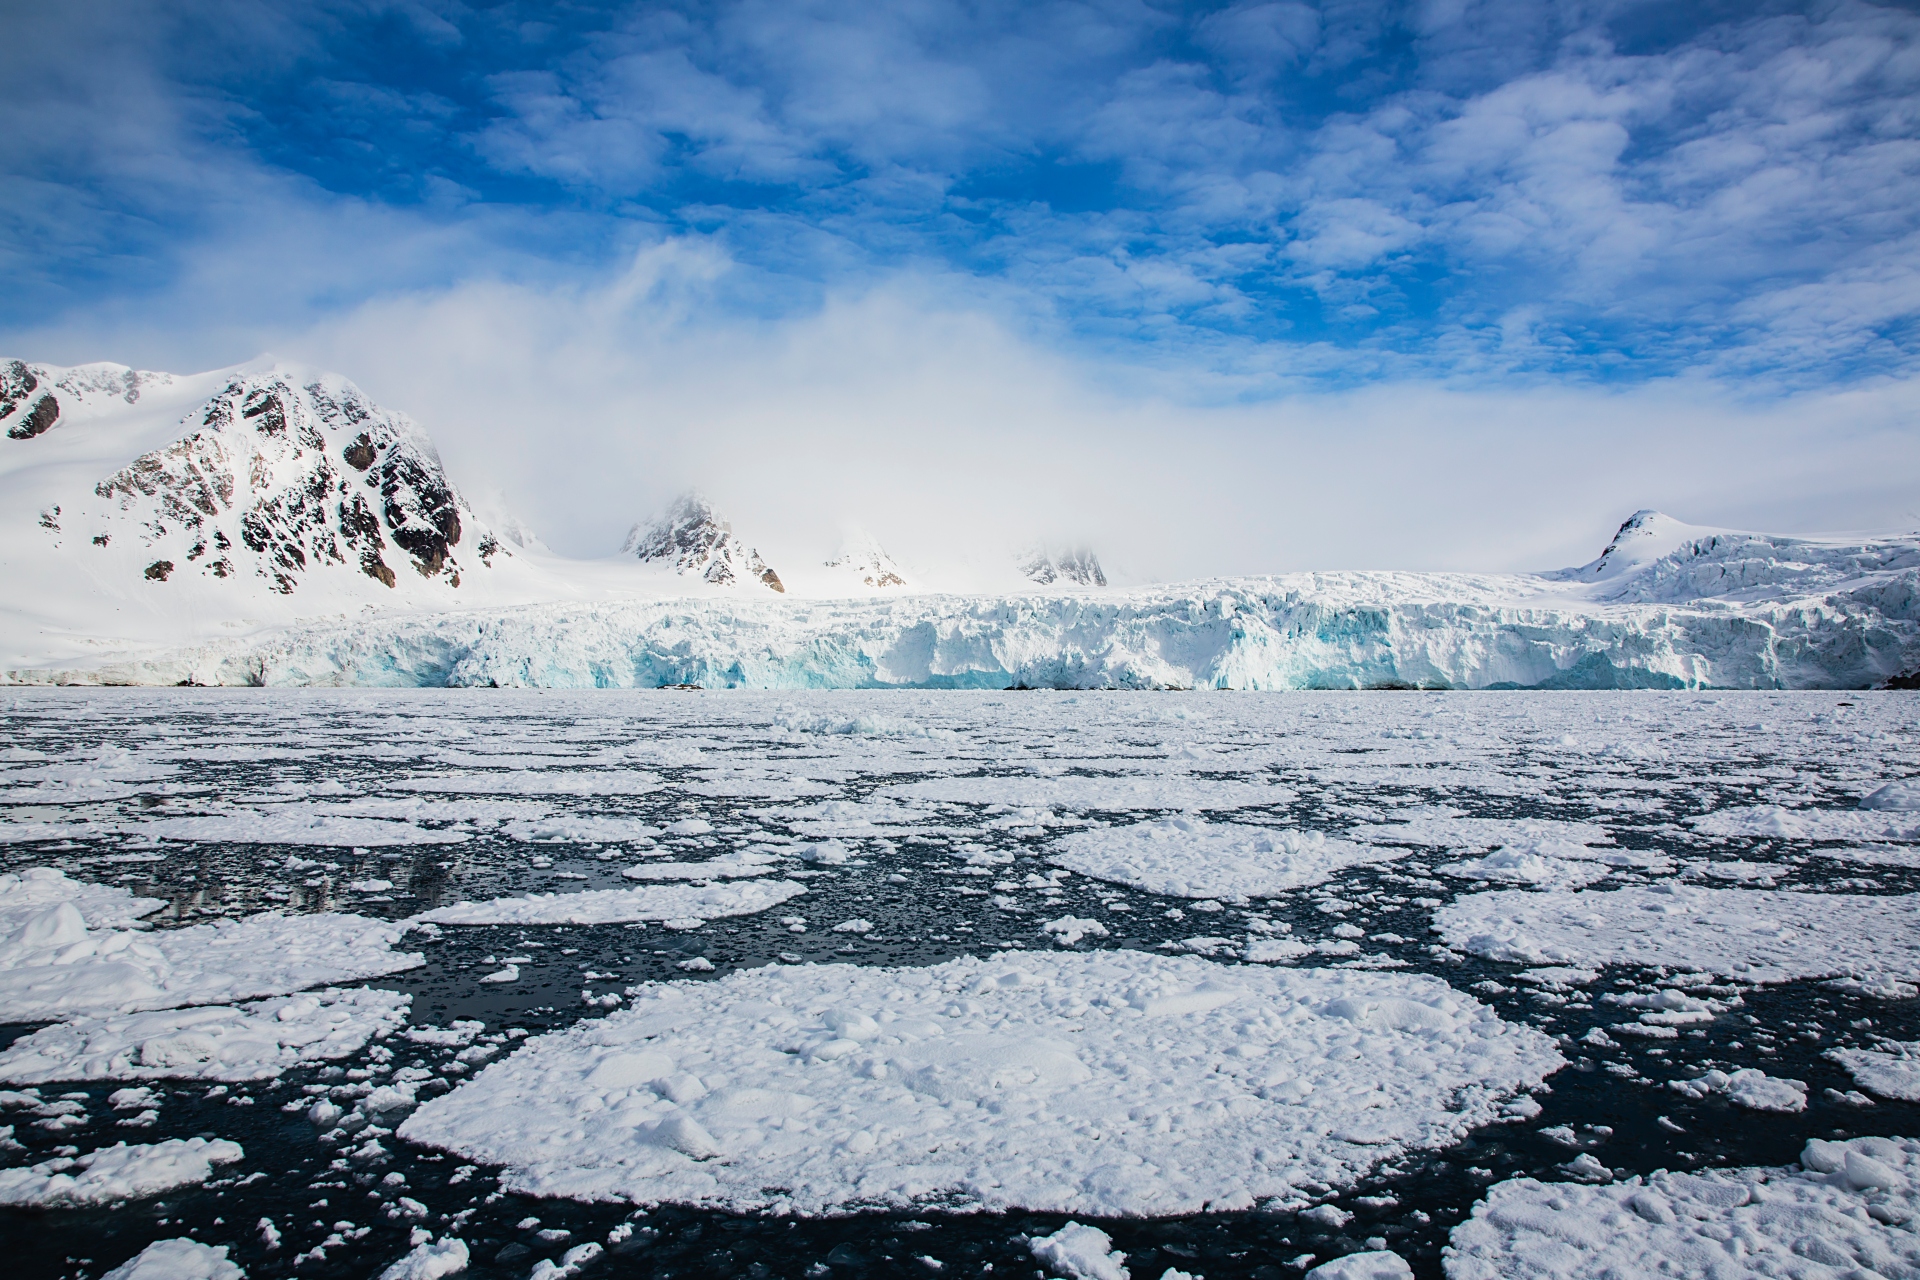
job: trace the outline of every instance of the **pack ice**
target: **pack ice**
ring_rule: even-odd
[[[931,968],[880,969],[838,965],[746,969],[698,987],[667,983],[632,987],[627,1011],[527,1041],[517,1053],[413,1113],[399,1136],[507,1168],[505,1185],[528,1194],[816,1212],[934,1203],[964,1208],[1028,1208],[1097,1215],[1156,1215],[1245,1208],[1267,1200],[1297,1205],[1403,1151],[1446,1146],[1564,1064],[1550,1040],[1428,977],[1355,971],[1227,969],[1191,958],[1106,951],[951,961]]]
[[[328,913],[289,917],[274,913],[176,929],[144,931],[131,927],[163,904],[119,889],[73,881],[57,870],[43,867],[0,877],[0,1021],[42,1021],[85,1013],[162,1009],[276,995],[320,985],[386,975],[423,964],[422,956],[394,951],[405,927],[352,915]]]
[[[13,588],[0,612],[0,668],[11,681],[319,685],[1073,688],[1648,687],[1867,687],[1920,668],[1920,537],[1794,537],[1690,526],[1654,511],[1635,512],[1592,563],[1547,573],[1308,572],[1130,588],[1110,587],[1090,552],[1045,556],[980,580],[901,571],[876,545],[775,569],[711,505],[690,496],[608,559],[572,562],[550,554],[511,516],[479,513],[451,481],[425,432],[335,375],[267,361],[185,377],[100,363],[70,368],[4,361],[13,430],[0,439],[0,574]]]
[[[1447,945],[1498,961],[1591,968],[1606,964],[1636,964],[1723,975],[1760,985],[1806,978],[1846,978],[1871,984],[1920,982],[1920,937],[1913,928],[1915,905],[1912,895],[1869,896],[1752,889],[1713,889],[1663,884],[1606,891],[1501,891],[1460,896],[1436,913],[1436,927]]]
[[[1910,1275],[1920,1268],[1919,1142],[1866,1136],[1843,1142],[1809,1141],[1798,1168],[1746,1168],[1696,1173],[1659,1172],[1607,1185],[1545,1184],[1528,1177],[1497,1184],[1453,1233],[1443,1256],[1447,1280],[1519,1280],[1574,1276],[1790,1276],[1802,1280],[1849,1280]]]

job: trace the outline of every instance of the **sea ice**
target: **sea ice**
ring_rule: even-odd
[[[448,925],[541,924],[597,924],[642,921],[696,921],[757,913],[805,892],[804,886],[788,880],[772,882],[749,880],[710,885],[664,884],[631,889],[593,890],[574,893],[534,894],[479,903],[466,902],[433,910],[413,918],[418,922]]]
[[[1130,1273],[1124,1265],[1126,1254],[1113,1249],[1111,1237],[1097,1228],[1070,1221],[1059,1230],[1049,1235],[1030,1239],[1029,1247],[1033,1257],[1067,1280],[1130,1280]]]
[[[1060,838],[1049,858],[1055,864],[1103,880],[1126,884],[1150,893],[1192,898],[1265,898],[1323,882],[1347,866],[1391,860],[1405,856],[1406,851],[1331,840],[1316,832],[1234,824],[1211,824],[1197,817],[1180,816],[1158,821],[1077,831]]]
[[[1537,965],[1643,964],[1725,975],[1760,984],[1826,977],[1912,981],[1920,974],[1920,932],[1916,931],[1915,899],[1910,896],[1868,896],[1660,885],[1607,891],[1501,891],[1461,896],[1435,913],[1436,925],[1447,945],[1491,959]]]
[[[1414,1280],[1411,1268],[1398,1254],[1383,1250],[1372,1250],[1348,1254],[1313,1268],[1306,1273],[1306,1280]]]
[[[1832,1280],[1913,1274],[1920,1266],[1920,1195],[1920,1141],[1867,1137],[1844,1142],[1810,1141],[1798,1168],[1744,1168],[1696,1173],[1659,1172],[1605,1185],[1547,1184],[1526,1177],[1497,1184],[1453,1232],[1443,1255],[1447,1280],[1545,1280],[1571,1276],[1789,1276],[1804,1280]]]
[[[101,1280],[243,1280],[245,1272],[229,1260],[227,1246],[209,1246],[184,1237],[153,1242],[132,1259],[104,1275]]]
[[[421,965],[421,955],[394,952],[405,926],[349,915],[328,913],[290,917],[272,913],[171,930],[137,931],[121,928],[89,928],[78,902],[142,903],[115,889],[97,900],[72,880],[62,886],[30,871],[19,882],[31,881],[33,894],[80,892],[39,907],[15,908],[9,903],[0,919],[14,928],[0,944],[0,1021],[42,1021],[85,1013],[173,1008],[282,994],[320,985],[381,976]],[[134,905],[108,907],[108,914],[138,910]]]
[[[1862,810],[1920,811],[1920,778],[1909,778],[1886,783],[1862,798],[1858,804]]]
[[[412,997],[387,991],[330,989],[238,1005],[211,1005],[181,1010],[80,1017],[44,1028],[18,1040],[0,1054],[0,1081],[21,1084],[102,1079],[129,1080],[176,1078],[239,1081],[271,1078],[296,1065],[346,1057],[403,1025]]]
[[[123,888],[73,880],[54,867],[29,867],[16,874],[0,875],[0,967],[16,961],[13,957],[39,950],[43,939],[72,927],[68,916],[56,909],[65,904],[78,916],[81,928],[97,930],[136,928],[139,920],[166,905],[159,899],[139,898]]]
[[[244,1149],[232,1141],[198,1138],[172,1139],[149,1145],[118,1144],[74,1157],[60,1157],[21,1168],[0,1169],[0,1205],[44,1207],[75,1207],[107,1204],[162,1194],[176,1188],[206,1181],[215,1166],[241,1160]]]
[[[761,876],[776,871],[777,859],[771,854],[744,851],[697,862],[659,861],[636,864],[623,870],[622,875],[627,878],[646,881],[703,880]]]
[[[1556,840],[1574,846],[1611,845],[1614,837],[1606,827],[1596,824],[1532,818],[1466,818],[1445,810],[1433,809],[1409,813],[1404,820],[1390,823],[1357,825],[1347,833],[1352,839],[1376,843],[1417,845],[1462,850],[1478,850]]]
[[[1848,1070],[1857,1085],[1879,1096],[1901,1101],[1920,1102],[1920,1043],[1881,1041],[1878,1048],[1873,1050],[1845,1048],[1830,1050],[1825,1055]]]
[[[1920,842],[1920,813],[1896,806],[1850,809],[1788,809],[1775,804],[1719,810],[1690,820],[1690,824],[1702,835],[1729,837],[1782,838],[1813,841],[1887,840],[1901,842]]]
[[[797,965],[738,971],[714,983],[634,986],[628,1010],[528,1041],[512,1056],[417,1110],[400,1131],[404,1139],[507,1167],[505,1185],[528,1194],[821,1212],[923,1203],[1116,1215],[1188,1213],[1303,1201],[1303,1187],[1346,1184],[1398,1152],[1447,1146],[1564,1064],[1549,1039],[1429,977],[1353,971],[1230,969],[1187,957],[1106,951],[957,959],[928,969]]]
[[[559,770],[553,771],[497,770],[480,772],[441,774],[429,777],[393,780],[384,784],[392,789],[417,792],[506,796],[563,796],[586,797],[639,795],[658,790],[662,783],[656,775],[634,770]]]
[[[1753,1110],[1788,1113],[1804,1111],[1807,1103],[1807,1086],[1803,1081],[1774,1077],[1756,1068],[1743,1068],[1730,1073],[1712,1069],[1696,1079],[1669,1081],[1669,1088],[1697,1100],[1716,1094],[1723,1095],[1732,1103]]]
[[[1166,810],[1230,810],[1284,804],[1295,798],[1296,792],[1277,786],[1199,777],[1183,772],[1156,775],[1084,776],[971,776],[939,778],[882,787],[876,794],[883,799],[1095,811]]]
[[[470,1257],[469,1248],[462,1239],[448,1237],[437,1242],[428,1239],[415,1246],[409,1253],[385,1269],[378,1280],[436,1280],[465,1271]]]

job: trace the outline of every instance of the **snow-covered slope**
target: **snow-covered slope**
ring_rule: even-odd
[[[835,555],[781,553],[785,577],[705,499],[691,493],[632,534],[620,555],[586,563],[557,558],[492,500],[485,519],[458,492],[423,431],[338,378],[268,361],[186,378],[102,364],[68,369],[0,360],[0,668],[11,681],[637,686],[888,687],[1866,687],[1920,671],[1920,536],[1808,539],[1690,526],[1654,511],[1637,511],[1591,564],[1542,574],[1308,573],[1123,589],[1110,587],[1091,550],[1040,549],[964,577],[980,586],[969,594],[934,594],[945,578],[904,569],[870,535],[852,534]]]
[[[532,565],[515,563],[520,552],[476,518],[447,477],[430,439],[409,419],[378,407],[342,378],[266,360],[186,378],[100,364],[69,368],[0,361],[0,423],[13,423],[0,443],[0,569],[8,584],[0,635],[14,660],[76,644],[184,639],[367,609],[431,610],[556,596]]]

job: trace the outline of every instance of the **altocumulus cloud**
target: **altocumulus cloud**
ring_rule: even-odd
[[[1915,475],[1911,383],[1920,354],[1920,16],[1883,4],[1424,3],[529,4],[84,0],[10,15],[0,149],[12,178],[0,200],[0,341],[32,357],[208,368],[270,349],[334,366],[427,422],[462,472],[502,485],[567,550],[603,548],[638,508],[691,480],[797,520],[860,496],[860,517],[927,541],[958,521],[1044,511],[1061,530],[1100,534],[1143,575],[1333,563],[1509,564],[1584,552],[1596,526],[1648,501],[1693,519],[1799,526],[1902,521]]]

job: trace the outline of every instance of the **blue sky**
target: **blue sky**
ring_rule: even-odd
[[[1782,437],[1780,475],[1689,489],[1701,517],[1884,523],[1917,506],[1905,435],[1920,333],[1920,13],[1898,5],[1457,0],[1237,3],[544,4],[82,0],[8,7],[0,146],[10,177],[0,201],[0,342],[30,357],[210,367],[271,349],[331,363],[423,418],[453,453],[500,451],[511,413],[489,414],[457,390],[466,374],[421,319],[501,309],[460,341],[578,359],[564,440],[652,461],[634,502],[689,479],[763,490],[692,442],[699,388],[669,383],[691,350],[722,384],[747,375],[712,361],[719,346],[756,352],[756,400],[717,411],[743,451],[806,386],[851,379],[812,411],[875,404],[859,370],[770,378],[764,368],[864,314],[855,344],[922,335],[910,356],[929,395],[976,377],[949,350],[1067,387],[1041,434],[1083,450],[1117,388],[1160,411],[1134,428],[1167,449],[1298,446],[1307,419],[1332,432],[1389,402],[1447,432],[1555,396],[1661,418],[1715,458],[1795,415],[1810,426]],[[1856,478],[1789,501],[1806,451],[1841,451]],[[891,406],[839,447],[884,448],[903,409]],[[1536,419],[1531,446],[1557,460],[1572,446]],[[1482,444],[1509,461],[1531,447],[1524,432]],[[1594,512],[1639,499],[1595,490]],[[608,416],[614,387],[642,400]],[[544,479],[522,505],[554,506]]]

